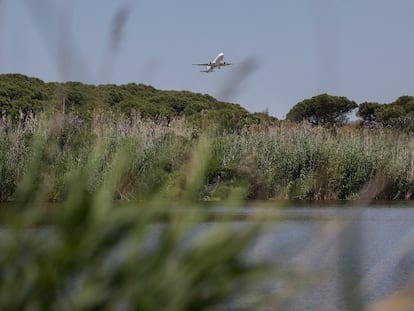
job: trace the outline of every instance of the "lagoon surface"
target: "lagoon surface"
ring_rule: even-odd
[[[394,204],[383,204],[374,206],[358,207],[347,205],[329,205],[305,207],[302,203],[299,207],[276,208],[264,207],[249,207],[233,211],[238,215],[248,218],[262,218],[263,222],[263,230],[248,255],[251,260],[266,260],[286,271],[300,271],[303,275],[303,280],[294,286],[295,290],[276,304],[269,304],[269,310],[349,310],[364,307],[414,282],[414,208],[408,207],[408,203]],[[266,287],[266,291],[271,292],[285,287],[277,280]],[[225,212],[219,208],[214,211],[219,214]]]
[[[414,283],[414,209],[410,202],[386,203],[371,205],[335,203],[324,203],[320,205],[301,203],[281,206],[267,202],[266,204],[251,203],[242,208],[207,207],[212,217],[208,222],[195,225],[202,231],[224,221],[229,221],[238,226],[248,226],[259,223],[261,229],[259,234],[245,254],[248,261],[264,261],[280,269],[278,275],[259,287],[252,297],[270,295],[278,298],[267,303],[265,310],[317,310],[322,311],[359,310],[409,285]]]

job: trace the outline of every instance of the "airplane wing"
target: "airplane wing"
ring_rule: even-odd
[[[203,63],[201,64],[191,64],[193,65],[202,66],[206,66],[211,65],[207,63]]]

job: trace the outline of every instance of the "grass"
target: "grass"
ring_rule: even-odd
[[[48,206],[46,202],[55,189],[54,181],[60,178],[52,171],[60,164],[53,155],[60,158],[66,155],[63,149],[51,144],[50,120],[46,120],[32,133],[23,172],[16,191],[16,208],[3,224],[0,239],[0,310],[222,310],[229,307],[239,310],[256,308],[263,298],[252,293],[262,281],[269,278],[274,269],[261,262],[249,262],[243,255],[259,232],[259,226],[254,224],[241,228],[226,222],[200,226],[209,217],[203,208],[198,208],[196,198],[204,180],[207,166],[199,163],[208,163],[211,153],[207,139],[202,139],[187,152],[186,161],[178,168],[175,187],[172,180],[160,182],[156,191],[148,193],[146,200],[123,206],[114,203],[113,199],[124,185],[131,166],[146,170],[143,165],[134,163],[138,141],[144,153],[158,147],[157,138],[164,137],[163,129],[138,134],[120,143],[118,137],[98,136],[92,146],[81,145],[75,150],[86,160],[77,166],[70,162],[71,170],[65,171],[65,193],[59,206]],[[161,141],[168,141],[173,147],[184,142],[173,137]],[[234,205],[236,200],[229,200],[226,205]],[[277,277],[281,278],[288,273],[282,273]]]
[[[47,195],[49,200],[63,200],[68,187],[68,179],[74,170],[85,169],[90,155],[94,153],[94,170],[89,173],[87,191],[93,193],[102,185],[109,170],[114,156],[119,149],[126,149],[131,156],[126,170],[114,194],[114,199],[129,200],[143,200],[157,192],[164,183],[177,178],[183,165],[201,136],[207,137],[212,150],[206,166],[206,175],[197,195],[197,199],[222,200],[229,196],[233,188],[247,187],[246,199],[291,199],[324,200],[347,199],[412,199],[414,175],[413,158],[414,145],[411,136],[386,130],[371,130],[352,127],[345,127],[332,130],[300,124],[281,123],[277,126],[251,126],[240,130],[224,133],[219,131],[212,125],[204,133],[183,118],[170,121],[144,121],[137,115],[128,116],[108,113],[96,113],[90,122],[82,121],[74,115],[57,114],[50,117],[39,116],[27,118],[16,123],[6,118],[0,122],[0,187],[0,200],[5,201],[15,200],[17,196],[17,187],[33,155],[33,146],[38,135],[44,137],[45,148],[40,160],[44,162],[43,178],[47,181]],[[94,148],[100,149],[93,153]]]

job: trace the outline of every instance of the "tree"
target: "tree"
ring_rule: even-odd
[[[371,122],[376,120],[376,115],[379,108],[380,110],[381,104],[374,102],[363,102],[365,103],[360,104],[358,110],[357,115],[367,122]]]
[[[408,113],[412,111],[414,111],[414,97],[410,96],[401,96],[393,103],[391,104],[399,106],[401,107]]]
[[[372,127],[382,127],[405,130],[411,133],[414,127],[413,121],[414,109],[414,97],[410,96],[402,96],[393,102],[388,104],[382,104],[367,102],[361,104],[357,113],[364,121],[365,125]]]
[[[301,122],[306,120],[312,124],[324,126],[343,125],[348,121],[347,114],[359,106],[355,102],[341,96],[334,96],[326,94],[320,94],[309,99],[305,99],[294,106],[287,115],[287,120],[295,122]]]
[[[387,105],[382,105],[376,112],[376,117],[377,121],[381,123],[383,127],[398,129],[404,129],[410,122],[405,111],[403,107],[393,104],[389,104]]]

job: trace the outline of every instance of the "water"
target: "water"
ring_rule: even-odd
[[[264,310],[317,310],[322,311],[359,310],[414,282],[414,209],[409,202],[377,204],[373,206],[366,206],[332,203],[324,203],[319,206],[303,202],[296,204],[289,203],[286,207],[253,204],[243,208],[233,209],[218,207],[209,209],[212,216],[211,221],[201,224],[200,229],[215,225],[216,221],[229,213],[236,218],[235,223],[239,226],[247,226],[252,223],[261,223],[262,232],[254,242],[246,255],[248,260],[269,262],[287,272],[300,272],[298,277],[289,278],[282,284],[278,275],[262,288],[259,294],[278,293],[286,289],[286,284],[293,282],[293,291],[284,294],[283,298],[269,303]]]
[[[247,208],[235,211],[240,217],[260,217],[264,218],[263,232],[254,244],[249,255],[252,260],[265,260],[281,266],[287,271],[292,269],[306,272],[308,276],[304,281],[300,291],[296,291],[276,306],[269,305],[269,310],[357,310],[390,294],[414,282],[414,208],[390,206],[385,204],[378,207],[349,208],[336,206],[287,208]],[[276,292],[280,285],[276,279],[273,285]],[[215,211],[220,214],[220,208]]]

